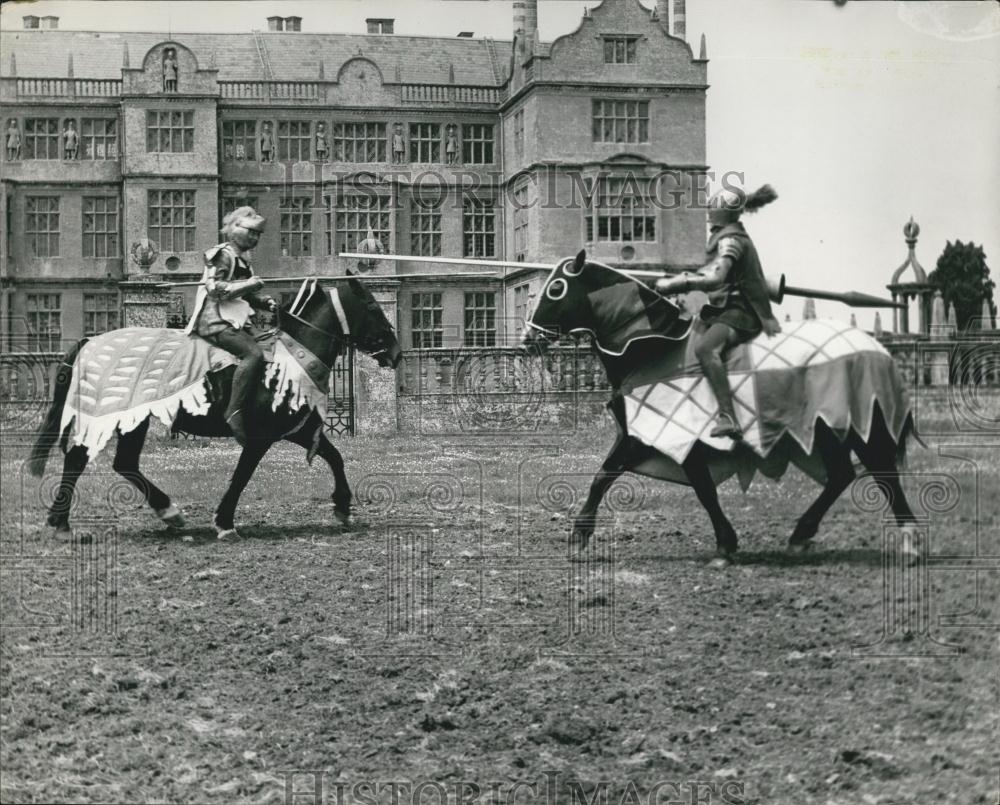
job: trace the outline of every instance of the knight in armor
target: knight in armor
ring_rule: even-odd
[[[708,293],[708,302],[699,313],[705,328],[695,331],[694,353],[718,403],[720,413],[710,436],[739,439],[742,434],[735,412],[731,390],[722,357],[723,352],[764,332],[770,337],[781,332],[781,326],[774,316],[770,304],[768,289],[754,244],[739,219],[743,212],[753,212],[777,198],[776,192],[767,184],[749,195],[729,189],[720,190],[709,200],[709,220],[711,231],[707,247],[707,264],[696,272],[658,280],[655,289],[663,295],[697,291]]]
[[[254,248],[264,230],[265,219],[248,205],[232,211],[224,219],[221,232],[228,240],[205,251],[205,267],[202,286],[198,290],[194,313],[184,332],[197,335],[241,359],[233,378],[229,404],[224,416],[239,444],[246,445],[248,437],[245,415],[257,385],[261,382],[264,365],[264,356],[259,344],[247,327],[248,321],[254,309],[276,311],[278,306],[273,298],[259,293],[264,281],[256,276],[244,253]]]

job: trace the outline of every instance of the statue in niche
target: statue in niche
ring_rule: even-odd
[[[8,161],[13,161],[18,159],[20,153],[22,138],[17,119],[11,119],[8,125],[6,141],[6,157]]]
[[[455,124],[449,124],[447,129],[446,146],[445,150],[447,163],[453,165],[459,163],[459,145],[457,137]]]
[[[393,163],[398,164],[405,162],[405,142],[402,124],[397,123],[394,127],[394,132],[392,138],[392,159]]]
[[[64,143],[64,159],[73,160],[77,158],[79,139],[78,135],[75,129],[75,124],[73,120],[67,120],[67,126],[62,135]]]
[[[169,48],[164,51],[163,68],[163,92],[177,92],[178,86],[178,65],[174,48]]]
[[[261,162],[274,162],[274,139],[271,130],[271,125],[268,121],[263,124],[263,130],[260,139],[260,144]]]
[[[325,131],[325,125],[322,121],[317,124],[317,130],[315,136],[315,150],[317,159],[322,162],[326,162],[329,152],[327,135]]]

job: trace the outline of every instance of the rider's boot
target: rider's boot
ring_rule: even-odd
[[[706,378],[716,397],[719,407],[719,413],[715,425],[709,435],[714,438],[730,438],[738,440],[743,436],[735,413],[729,381],[725,368],[721,362],[706,362],[702,367]]]
[[[242,446],[246,446],[251,436],[248,427],[246,413],[250,408],[263,363],[262,359],[251,356],[243,359],[237,367],[233,377],[229,404],[225,413],[225,419],[238,443]]]

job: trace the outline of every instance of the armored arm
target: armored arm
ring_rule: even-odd
[[[709,293],[718,289],[724,285],[734,264],[743,255],[743,245],[738,238],[726,237],[719,241],[716,258],[693,274],[686,273],[678,277],[666,278],[657,282],[656,289],[660,294],[679,293],[694,290]]]
[[[656,281],[656,291],[665,295],[696,290],[708,293],[721,287],[726,281],[733,262],[729,256],[720,255],[714,260],[694,273],[685,273],[679,276],[666,278]]]
[[[237,280],[228,280],[232,269],[232,257],[225,251],[219,251],[207,265],[206,270],[205,286],[209,297],[222,301],[242,298],[252,294],[263,286],[263,282],[259,278],[253,277]]]

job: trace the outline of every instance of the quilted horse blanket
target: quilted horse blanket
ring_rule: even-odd
[[[207,414],[210,404],[206,375],[238,362],[233,355],[179,330],[135,327],[119,329],[94,337],[84,345],[77,357],[61,422],[61,432],[70,427],[70,444],[85,446],[91,458],[102,449],[116,431],[129,432],[151,415],[168,427],[172,425],[181,407],[194,416]],[[288,336],[279,332],[275,342],[264,347],[267,365],[263,381],[273,388],[273,408],[277,409],[285,401],[294,411],[306,405],[326,414],[328,371],[317,371],[316,361]]]
[[[712,468],[717,481],[736,473],[745,489],[758,470],[771,477],[781,477],[790,461],[821,482],[825,479],[825,468],[813,449],[816,422],[821,419],[842,439],[850,428],[867,440],[877,403],[897,444],[912,410],[901,376],[888,352],[869,334],[836,320],[809,320],[784,324],[784,331],[773,339],[763,335],[730,351],[726,360],[737,415],[745,435],[742,443],[709,437],[717,411],[717,403],[695,360],[691,337],[664,352],[663,360],[636,369],[623,386],[627,432],[669,459],[645,468],[649,475],[684,482],[680,465],[698,440],[722,452]]]

